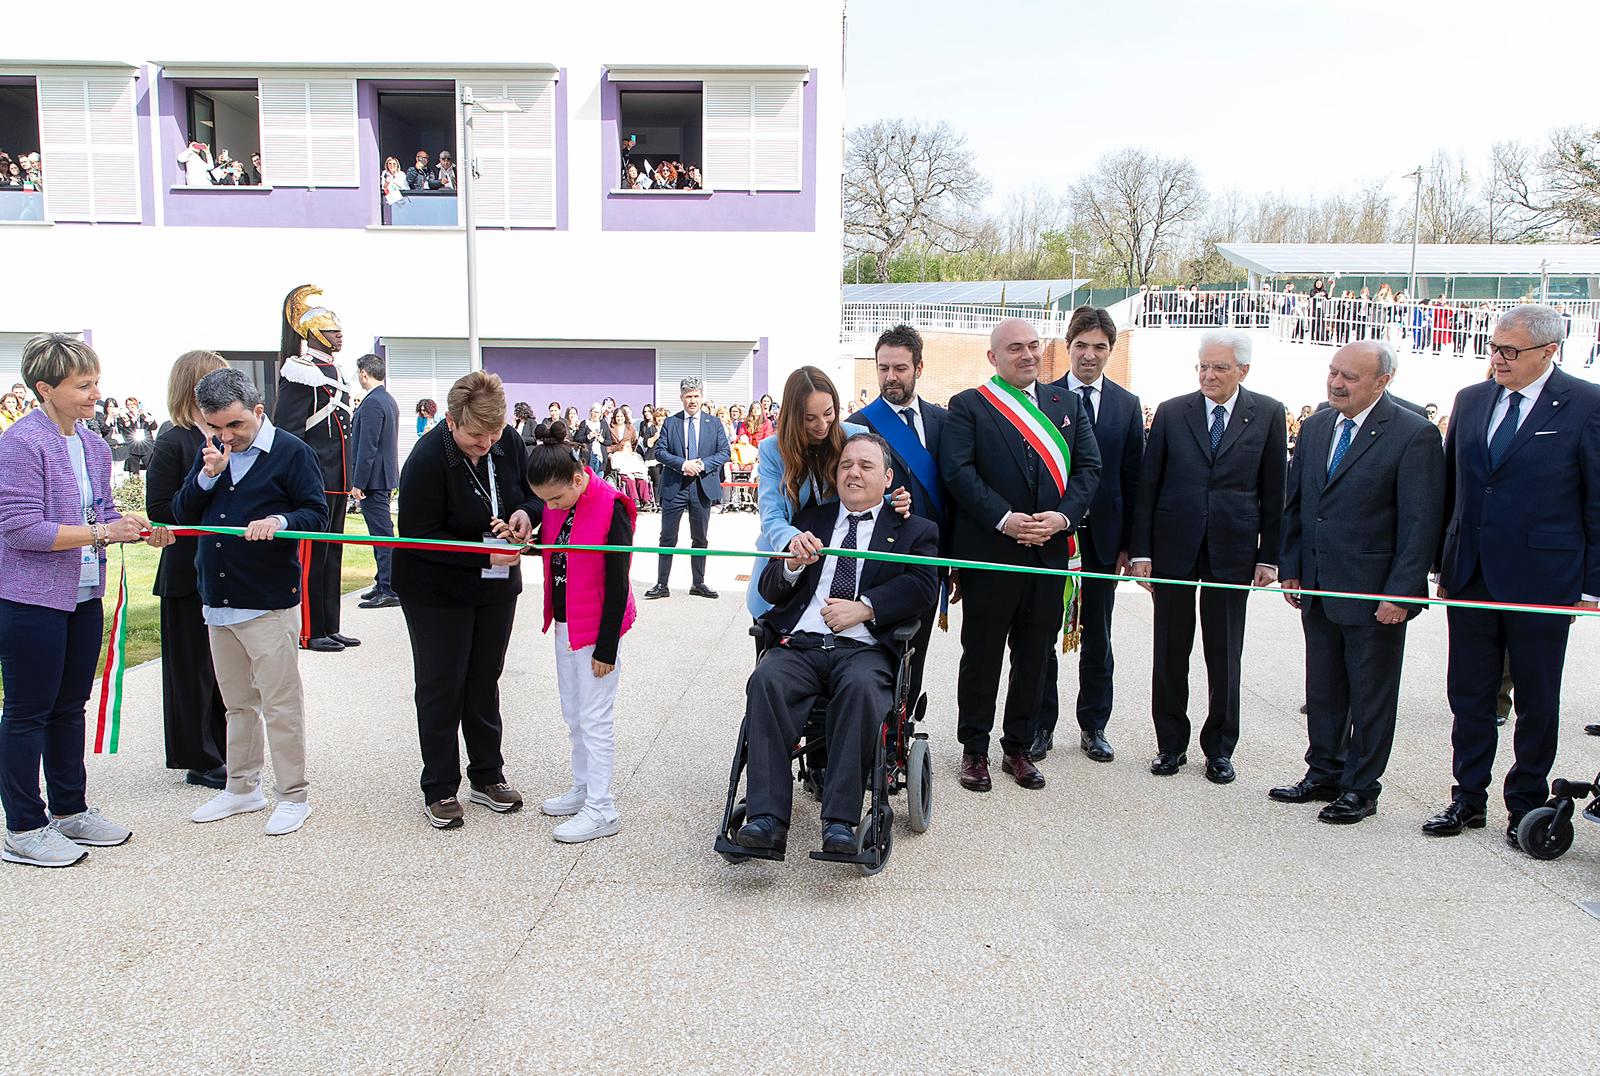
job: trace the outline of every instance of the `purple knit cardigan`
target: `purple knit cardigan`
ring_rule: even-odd
[[[57,426],[41,409],[33,410],[0,435],[0,599],[70,612],[76,608],[81,550],[50,551],[61,525],[84,525],[80,489],[67,446]],[[98,523],[106,523],[121,517],[114,508],[110,487],[111,450],[101,437],[80,424],[77,428],[95,496]],[[105,559],[102,553],[100,582],[93,593],[97,599],[104,594]]]

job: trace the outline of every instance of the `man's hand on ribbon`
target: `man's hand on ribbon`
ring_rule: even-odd
[[[1272,566],[1257,564],[1254,575],[1253,585],[1257,587],[1267,587],[1277,582],[1278,578],[1277,569]]]
[[[245,529],[244,538],[249,541],[272,540],[280,528],[279,520],[275,518],[267,518],[250,522]]]
[[[1301,582],[1298,578],[1280,579],[1280,586],[1284,593],[1284,599],[1290,606],[1296,609],[1302,609],[1302,600],[1299,595],[1291,592],[1300,589]]]
[[[1152,573],[1152,562],[1148,560],[1131,561],[1129,568],[1130,576],[1140,581],[1139,585],[1149,593],[1154,594],[1154,584],[1144,580],[1148,580]]]
[[[1387,601],[1380,601],[1374,616],[1376,621],[1381,624],[1390,626],[1404,623],[1406,619],[1406,611],[1398,605]]]
[[[790,556],[785,562],[785,567],[792,572],[798,571],[802,568],[816,562],[823,544],[812,532],[801,532],[791,539],[788,549]]]
[[[204,443],[202,449],[202,469],[209,478],[218,478],[228,465],[230,451],[225,444],[220,450],[216,447],[216,439],[208,438]]]

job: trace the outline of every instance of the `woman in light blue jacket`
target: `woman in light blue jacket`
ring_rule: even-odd
[[[759,518],[761,526],[758,549],[799,553],[794,544],[801,534],[792,522],[799,509],[813,502],[837,500],[833,482],[845,441],[855,434],[869,432],[866,428],[841,421],[840,399],[836,387],[826,373],[817,367],[805,366],[794,371],[786,381],[774,433],[760,442],[757,474]],[[759,596],[757,585],[767,558],[757,558],[747,590],[747,607],[753,617],[759,617],[771,607]],[[901,486],[890,498],[891,505],[904,516],[910,513],[910,492]]]

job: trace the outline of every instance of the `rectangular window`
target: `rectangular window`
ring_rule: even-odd
[[[184,170],[180,182],[189,186],[260,186],[263,182],[259,161],[261,142],[261,113],[257,86],[190,87],[185,94],[186,140],[177,160]]]
[[[703,95],[699,82],[671,90],[622,90],[619,94],[619,127],[622,146],[618,189],[662,193],[673,190],[696,190],[701,188],[703,110]]]
[[[40,120],[41,164],[49,219],[62,221],[139,222],[140,214],[134,81],[132,75],[98,75],[83,77],[40,77],[37,81]]]
[[[0,84],[0,149],[10,160],[0,163],[0,221],[45,221],[41,175],[36,173],[32,158],[41,148],[37,89],[32,78],[19,78]],[[41,155],[39,168],[41,174],[43,162]]]
[[[398,440],[399,458],[404,460],[419,437],[417,407],[422,400],[432,400],[436,407],[436,422],[445,421],[446,397],[451,386],[469,371],[465,342],[396,341],[385,339],[384,346],[387,369],[386,384],[400,411],[400,426]]]
[[[688,345],[663,345],[657,349],[656,400],[664,405],[670,405],[680,397],[680,380],[691,377],[698,378],[704,383],[703,398],[723,407],[735,404],[746,407],[752,398],[753,347],[743,344],[692,344]]]
[[[498,82],[474,82],[471,87],[476,98],[511,100],[522,109],[516,112],[477,112],[473,119],[473,150],[477,158],[475,206],[479,226],[516,227],[555,227],[556,221],[555,144],[555,83],[550,80]]]
[[[803,85],[797,80],[727,81],[707,79],[703,85],[705,184],[711,190],[794,191],[800,190],[803,131]]]
[[[459,178],[456,162],[456,103],[453,90],[406,92],[379,91],[378,96],[378,137],[381,177],[382,221],[387,225],[455,227]]]
[[[266,185],[298,187],[359,187],[356,87],[355,79],[261,79],[259,84],[261,145]]]

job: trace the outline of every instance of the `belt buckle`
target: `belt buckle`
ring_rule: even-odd
[[[836,636],[832,633],[825,633],[822,637],[821,649],[825,651],[833,651],[836,647]]]

